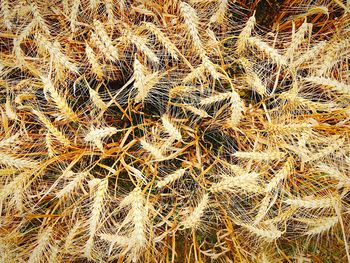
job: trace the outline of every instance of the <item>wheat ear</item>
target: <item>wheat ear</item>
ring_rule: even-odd
[[[154,34],[160,43],[165,47],[167,52],[171,55],[171,57],[177,60],[178,59],[178,55],[180,52],[177,48],[165,34],[156,26],[152,23],[148,22],[143,22],[143,24],[147,30],[148,30],[153,34]]]
[[[225,93],[221,93],[215,94],[206,98],[200,100],[200,104],[203,105],[208,105],[217,103],[227,99],[231,98],[232,94],[231,92],[227,92]]]
[[[255,15],[254,15],[250,17],[246,23],[245,27],[243,29],[239,35],[236,44],[236,52],[239,54],[243,52],[246,48],[248,38],[251,37],[252,30],[254,29],[256,22]]]
[[[38,163],[32,160],[22,158],[18,158],[10,154],[5,154],[7,153],[0,152],[0,163],[6,166],[8,166],[15,167],[19,169],[28,168],[32,168],[37,166],[38,164]]]
[[[150,62],[157,64],[159,63],[159,59],[155,53],[147,46],[147,40],[144,38],[140,36],[135,35],[134,33],[130,31],[126,31],[125,35],[126,39],[134,45],[137,49],[138,50],[146,56]]]
[[[165,159],[165,157],[158,147],[155,146],[143,139],[141,139],[140,142],[143,148],[144,149],[152,154],[156,160],[160,160]]]
[[[57,107],[65,118],[72,121],[77,121],[78,119],[77,115],[76,115],[67,102],[65,98],[60,95],[49,78],[47,77],[41,77],[44,86],[43,91],[44,89],[44,93],[49,92],[52,99],[55,103]]]
[[[143,80],[145,81],[142,83],[138,83],[137,86],[138,90],[138,94],[136,95],[135,100],[136,103],[140,102],[144,102],[144,101],[147,97],[151,91],[160,80],[162,76],[159,72],[154,72],[154,73],[146,75]],[[135,79],[135,83],[134,86],[136,84],[136,80]]]
[[[17,139],[19,138],[20,134],[21,133],[17,133],[5,139],[2,139],[0,142],[0,148],[9,147],[10,147],[15,144],[17,143]]]
[[[55,154],[56,154],[54,149],[53,146],[52,140],[50,132],[47,132],[45,136],[46,147],[48,151],[48,156],[51,157],[55,156]]]
[[[94,239],[103,210],[105,206],[104,201],[106,197],[108,189],[108,180],[106,179],[103,180],[99,179],[94,179],[99,181],[96,181],[96,186],[97,188],[94,195],[94,200],[92,204],[91,210],[91,214],[88,222],[89,224],[89,238],[85,245],[84,252],[84,253],[86,257],[91,259],[92,257],[92,251],[94,244]]]
[[[226,175],[222,176],[222,180],[220,182],[216,183],[211,186],[210,191],[213,193],[217,193],[229,191],[233,191],[233,192],[241,190],[248,193],[261,193],[263,192],[263,188],[259,185],[258,180],[259,174],[257,173],[245,173],[237,176],[228,176]]]
[[[85,52],[89,62],[91,65],[92,72],[98,77],[96,78],[102,79],[104,75],[101,66],[98,61],[97,57],[96,57],[94,52],[92,48],[86,42],[85,47]]]
[[[277,50],[273,48],[263,41],[256,37],[250,37],[247,39],[247,43],[252,46],[254,46],[259,50],[272,59],[272,61],[276,63],[278,65],[283,66],[287,65],[287,61],[285,57],[279,54]]]
[[[204,213],[207,208],[209,204],[209,194],[207,193],[203,195],[199,203],[198,204],[188,216],[182,221],[182,225],[185,229],[188,228],[196,228],[199,226],[202,216],[203,218]]]
[[[35,35],[38,45],[49,53],[52,58],[64,67],[73,72],[78,72],[78,70],[76,66],[71,62],[70,61],[68,57],[61,52],[61,48],[59,42],[57,42],[51,43],[46,37],[41,34],[37,34]]]
[[[215,23],[222,24],[224,21],[227,10],[228,2],[230,1],[226,0],[221,0],[218,7],[216,12],[214,14],[210,19],[210,23]]]
[[[246,152],[238,151],[233,154],[236,157],[241,158],[254,160],[259,161],[269,161],[282,159],[285,155],[285,153],[277,151],[259,152]]]
[[[179,179],[185,174],[186,170],[187,169],[179,169],[174,172],[164,177],[162,180],[158,181],[156,186],[159,188],[162,188],[170,184]]]
[[[130,234],[128,240],[123,239],[119,241],[128,242],[125,244],[121,244],[122,246],[126,246],[126,251],[130,251],[133,257],[136,258],[137,256],[142,250],[146,245],[147,241],[146,232],[147,234],[148,212],[148,207],[140,187],[137,187],[122,200],[119,207],[132,206],[126,218],[125,219],[124,223],[129,223],[130,219],[133,224],[133,230]]]
[[[40,234],[38,238],[38,243],[34,250],[32,252],[29,258],[28,263],[37,263],[42,262],[42,257],[45,252],[46,249],[49,245],[51,236],[53,231],[52,227],[49,227]]]
[[[314,46],[306,52],[293,61],[291,65],[291,68],[296,68],[308,61],[312,61],[314,59],[323,51],[326,46],[326,42],[324,41],[322,41]]]
[[[328,87],[337,92],[339,92],[345,94],[350,95],[350,85],[337,81],[337,80],[325,77],[321,77],[313,76],[312,77],[308,77],[304,79],[305,81],[316,84],[317,85],[324,86]]]
[[[230,116],[229,121],[230,126],[235,127],[238,125],[242,117],[244,110],[244,104],[238,93],[236,91],[232,90],[231,95],[231,107],[230,105],[231,112]]]
[[[119,131],[119,130],[114,127],[106,127],[102,128],[98,128],[100,129],[92,128],[91,128],[84,138],[85,141],[88,142],[92,142],[102,151],[104,151],[102,141],[103,138],[109,137],[113,135]]]
[[[330,70],[339,60],[339,53],[340,53],[344,50],[349,48],[350,44],[350,38],[346,38],[339,41],[336,38],[336,42],[331,42],[329,47],[327,47],[327,50],[325,54],[323,54],[322,58],[322,62],[323,62],[321,66],[317,71],[316,75],[320,76],[324,74]]]
[[[254,225],[255,225],[259,224],[266,215],[272,206],[275,202],[278,196],[278,195],[276,192],[274,199],[268,192],[262,200],[260,204],[259,209],[256,216],[254,221]]]
[[[74,179],[67,184],[64,188],[59,191],[56,195],[57,198],[62,198],[66,196],[76,189],[78,186],[82,184],[82,183],[86,178],[89,174],[90,173],[85,172],[81,172],[74,175]]]
[[[11,120],[17,120],[18,117],[17,116],[16,111],[11,102],[11,100],[9,96],[6,97],[5,108],[5,112],[7,117]]]
[[[90,98],[94,105],[98,108],[103,112],[108,108],[107,104],[102,100],[98,92],[93,89],[89,87],[89,92]]]
[[[1,9],[3,18],[3,22],[9,31],[10,30],[12,29],[11,14],[10,9],[9,2],[8,0],[2,0],[1,3]]]
[[[199,53],[202,53],[204,50],[203,45],[200,39],[198,30],[199,24],[199,19],[196,13],[195,9],[188,4],[184,2],[180,2],[180,11],[184,19],[185,24],[192,38],[194,44]]]
[[[338,216],[334,216],[332,217],[328,217],[318,218],[315,220],[308,220],[306,221],[310,221],[308,225],[310,226],[309,230],[304,234],[312,236],[321,234],[328,231],[333,227],[339,222],[339,220]]]
[[[350,188],[350,179],[346,174],[342,173],[335,167],[331,167],[325,164],[322,164],[322,163],[318,165],[318,168],[321,172],[326,173],[332,178],[338,180],[338,186],[339,188],[344,187]]]
[[[48,120],[44,114],[39,111],[33,109],[32,111],[46,127],[51,134],[57,138],[57,140],[65,146],[69,146],[71,144],[69,140],[70,139],[67,139],[65,135],[60,131]]]
[[[267,185],[265,189],[266,193],[270,192],[279,186],[280,182],[287,178],[290,174],[291,174],[293,165],[293,161],[292,157],[289,157],[287,161],[285,163],[282,168],[270,181]]]
[[[317,197],[310,196],[303,198],[299,198],[287,199],[284,201],[286,204],[293,205],[293,206],[306,208],[313,209],[319,209],[335,207],[338,203],[338,200],[334,197],[333,196],[329,197]]]
[[[41,15],[40,11],[38,9],[37,5],[35,3],[31,3],[30,5],[30,9],[33,15],[33,16],[37,23],[44,32],[46,35],[50,35],[51,33],[48,26],[47,25],[44,18]]]
[[[302,43],[307,32],[311,32],[312,26],[312,24],[306,22],[306,20],[305,20],[298,30],[293,36],[292,41],[286,51],[285,56],[290,59],[292,59],[294,55],[295,50],[297,49],[300,44],[302,44]]]
[[[266,229],[260,228],[246,224],[241,225],[244,227],[252,233],[259,237],[271,242],[281,237],[282,236],[282,232],[277,229],[276,227],[271,225],[270,227]]]
[[[189,111],[196,115],[200,116],[202,118],[207,118],[211,116],[205,111],[201,109],[199,109],[191,105],[186,104],[182,106],[184,107],[184,108]]]
[[[69,18],[70,26],[72,33],[75,33],[77,30],[76,26],[77,24],[77,19],[79,11],[80,6],[81,4],[81,0],[75,0],[72,5],[71,10],[70,16]]]
[[[182,138],[180,130],[174,126],[174,125],[171,121],[168,115],[164,114],[163,115],[161,118],[162,123],[165,131],[172,137],[177,140],[182,140]]]
[[[345,140],[341,138],[342,139],[338,139],[338,136],[333,136],[332,141],[332,143],[328,146],[324,148],[318,152],[311,154],[313,155],[307,156],[304,159],[305,162],[310,162],[321,159],[333,153],[339,149],[340,149],[343,144],[344,144]]]
[[[100,21],[96,20],[94,21],[95,31],[96,33],[100,38],[105,47],[105,52],[107,52],[114,60],[118,60],[119,58],[119,52],[117,48],[113,45],[112,41],[108,35],[103,25]]]
[[[24,184],[28,181],[32,174],[29,172],[23,172],[14,178],[13,180],[0,190],[0,199],[1,203],[7,196],[12,195],[16,190],[25,188],[24,187]],[[1,160],[3,160],[3,156],[0,155]],[[36,166],[32,166],[30,167],[35,167]],[[25,167],[28,168],[30,168],[29,167]]]

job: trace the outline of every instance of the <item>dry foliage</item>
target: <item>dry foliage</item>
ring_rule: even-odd
[[[349,260],[350,166],[350,54],[349,1],[315,1],[297,0],[274,6],[263,20],[261,9],[266,3],[220,0],[158,0],[56,0],[52,1],[0,0],[0,262],[344,262]]]

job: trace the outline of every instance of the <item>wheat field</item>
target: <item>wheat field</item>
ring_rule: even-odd
[[[291,262],[350,262],[350,39],[350,1],[334,0],[235,1],[224,0],[0,0],[0,263],[117,262]]]

